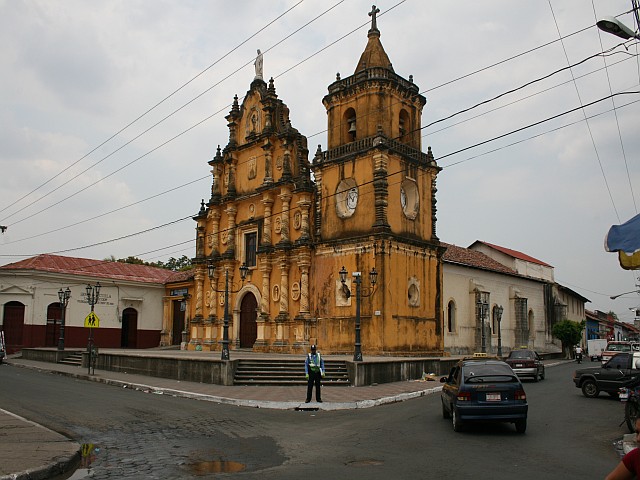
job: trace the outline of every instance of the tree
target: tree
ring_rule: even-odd
[[[552,328],[552,335],[561,341],[563,350],[569,358],[571,349],[574,345],[579,344],[582,338],[582,333],[585,327],[585,322],[584,320],[578,323],[566,319],[555,324]]]

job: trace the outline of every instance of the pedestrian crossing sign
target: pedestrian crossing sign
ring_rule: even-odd
[[[93,312],[91,312],[85,319],[84,323],[84,327],[91,328],[99,328],[99,323],[100,321],[98,316]]]

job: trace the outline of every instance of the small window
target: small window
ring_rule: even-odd
[[[245,256],[245,263],[247,267],[255,267],[256,265],[257,236],[257,232],[252,232],[244,234]]]

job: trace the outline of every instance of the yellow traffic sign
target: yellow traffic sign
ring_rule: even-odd
[[[91,328],[99,328],[99,323],[100,321],[98,316],[93,312],[91,312],[85,319],[84,323],[84,327]]]

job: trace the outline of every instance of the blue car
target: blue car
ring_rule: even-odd
[[[452,419],[454,431],[459,432],[467,422],[507,422],[514,423],[517,432],[522,434],[526,431],[528,407],[525,391],[520,380],[508,364],[498,359],[478,358],[462,359],[457,365],[453,367],[448,377],[442,377],[440,382],[444,383],[441,395],[443,417]]]

